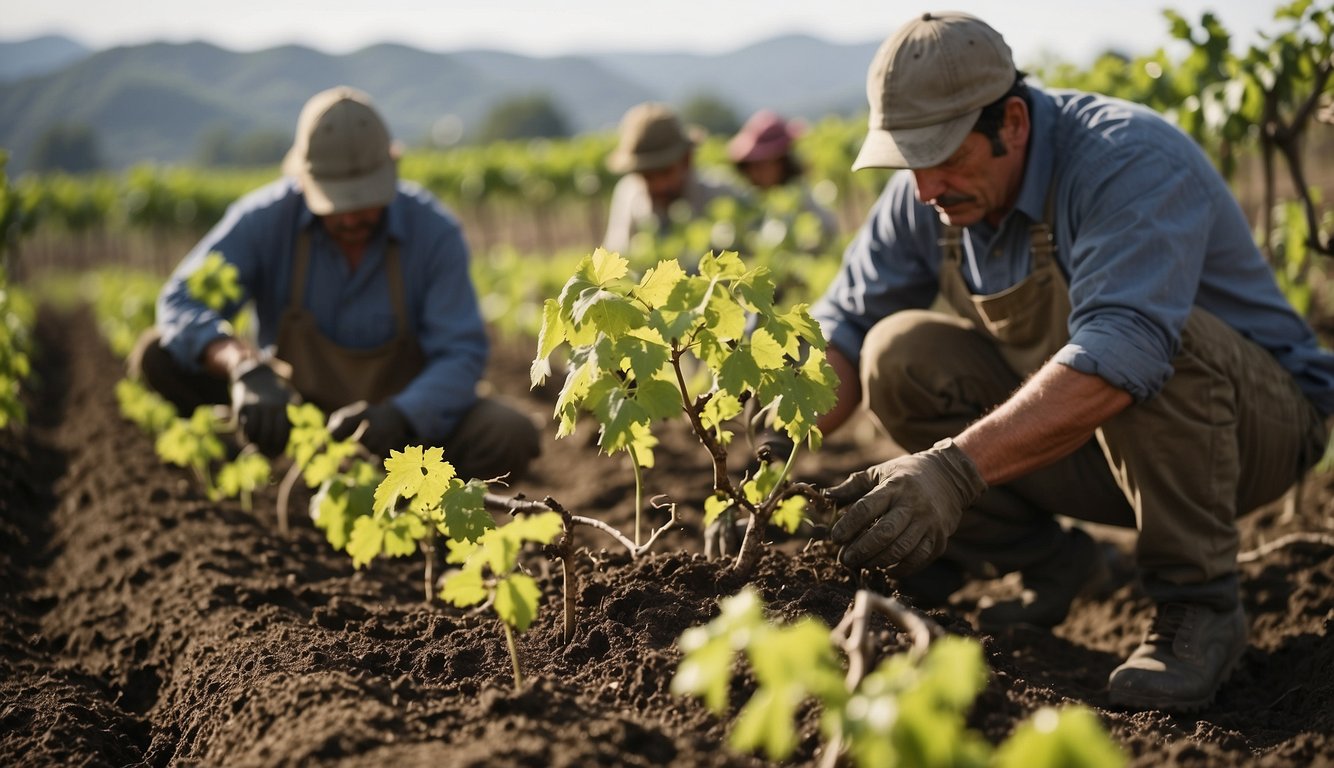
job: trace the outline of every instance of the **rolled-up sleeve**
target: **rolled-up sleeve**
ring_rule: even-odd
[[[215,339],[232,336],[234,332],[229,320],[250,299],[258,261],[257,217],[247,199],[231,205],[222,220],[189,252],[163,286],[156,305],[156,323],[163,347],[177,362],[188,370],[198,372],[203,351]],[[188,286],[188,279],[202,267],[208,254],[219,252],[226,261],[237,267],[241,296],[214,310],[192,296]]]
[[[1181,332],[1194,304],[1207,250],[1201,233],[1210,231],[1216,207],[1199,202],[1209,186],[1196,176],[1195,166],[1158,149],[1139,147],[1109,154],[1086,170],[1090,177],[1070,195],[1072,238],[1069,261],[1071,306],[1070,341],[1053,359],[1079,371],[1098,376],[1141,401],[1159,392],[1173,372],[1171,361],[1179,349]]]
[[[412,255],[415,263],[404,274],[425,284],[425,291],[410,290],[420,297],[421,307],[416,324],[417,339],[427,360],[425,368],[392,402],[409,418],[419,438],[430,441],[446,439],[477,400],[476,387],[483,375],[488,353],[488,341],[469,271],[469,253],[459,226],[450,218],[442,221],[430,244]]]

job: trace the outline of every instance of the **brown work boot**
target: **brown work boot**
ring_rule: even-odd
[[[1072,602],[1078,595],[1108,581],[1110,577],[1110,570],[1102,549],[1089,535],[1079,528],[1072,528],[1065,532],[1065,543],[1055,554],[1021,571],[1024,588],[1019,598],[996,602],[981,609],[978,615],[979,626],[983,631],[994,632],[1016,625],[1051,628],[1065,620]]]
[[[1210,703],[1221,685],[1230,675],[1247,647],[1247,624],[1241,605],[1221,611],[1200,603],[1173,602],[1159,605],[1154,620],[1143,641],[1127,660],[1110,674],[1108,686],[1111,703],[1115,705],[1142,710],[1154,709],[1177,712],[1195,712]]]

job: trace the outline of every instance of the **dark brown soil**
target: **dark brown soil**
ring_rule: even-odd
[[[496,621],[420,600],[420,557],[380,562],[359,572],[301,516],[288,539],[275,531],[275,493],[260,497],[252,514],[232,502],[210,503],[186,474],[158,463],[149,438],[118,418],[112,388],[122,368],[96,337],[88,316],[44,313],[39,329],[43,353],[30,430],[0,436],[0,765],[367,765],[536,766],[759,765],[761,761],[725,751],[727,723],[667,689],[680,655],[674,641],[684,629],[711,619],[718,599],[737,590],[722,566],[700,556],[697,504],[709,480],[705,457],[680,431],[670,431],[646,485],[682,503],[684,522],[657,553],[631,563],[602,535],[588,533],[576,565],[583,576],[579,629],[570,645],[561,644],[558,577],[542,576],[547,598],[538,622],[518,641],[528,682],[514,691],[503,636]],[[1016,588],[1007,581],[971,586],[934,617],[952,631],[980,637],[994,672],[976,706],[971,722],[995,743],[1038,706],[1074,701],[1094,706],[1135,765],[1334,765],[1334,562],[1329,548],[1293,544],[1242,567],[1253,645],[1214,705],[1194,717],[1110,710],[1104,690],[1107,675],[1137,643],[1148,619],[1148,604],[1129,580],[1105,600],[1079,602],[1056,632],[978,636],[971,624],[979,598]],[[633,479],[622,459],[600,456],[585,431],[548,444],[533,476],[509,492],[554,497],[571,510],[626,525],[633,502]],[[788,541],[766,555],[754,581],[779,617],[813,613],[833,625],[856,589],[825,548]],[[1329,479],[1315,478],[1297,516],[1284,520],[1278,504],[1247,517],[1242,527],[1247,549],[1291,531],[1328,529],[1334,516]],[[844,434],[798,466],[802,476],[824,484],[895,450],[887,440]],[[525,391],[529,350],[501,348],[489,378],[546,424],[554,394]],[[819,738],[813,713],[805,720],[797,764],[814,764]],[[889,651],[902,647],[900,636],[886,628],[879,633]],[[881,580],[870,585],[891,594],[892,584]],[[1108,535],[1125,552],[1127,536]]]

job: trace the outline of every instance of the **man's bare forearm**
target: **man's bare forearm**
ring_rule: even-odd
[[[1048,362],[1008,400],[958,436],[954,442],[973,460],[988,485],[1002,484],[1053,463],[1071,454],[1088,440],[1099,426],[1132,404],[1132,396],[1097,376],[1082,373],[1059,363]]]

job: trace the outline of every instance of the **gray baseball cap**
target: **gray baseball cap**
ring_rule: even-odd
[[[957,150],[976,122],[982,108],[1002,97],[1015,82],[1016,72],[1010,48],[998,32],[978,18],[962,12],[930,12],[903,25],[880,46],[867,74],[867,92],[870,109],[868,134],[852,168],[927,168],[941,163]]]
[[[317,93],[303,107],[297,125],[294,144],[284,158],[283,172],[299,181],[309,209],[319,216],[387,205],[395,198],[397,177],[393,146],[387,127],[366,93],[348,86],[340,86]]]

